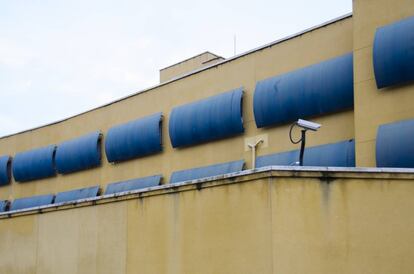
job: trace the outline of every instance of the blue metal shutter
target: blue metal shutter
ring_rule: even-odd
[[[109,162],[117,162],[156,153],[162,151],[161,121],[162,117],[161,112],[132,121],[110,128],[106,136],[105,143],[106,156]]]
[[[98,196],[99,190],[99,186],[94,186],[92,187],[77,189],[63,192],[59,192],[56,196],[55,200],[55,204],[58,203],[73,201],[94,197]]]
[[[387,124],[379,126],[377,133],[376,146],[376,161],[377,167],[413,168],[414,168],[414,120],[406,120]]]
[[[244,166],[244,160],[236,161],[218,164],[202,167],[192,169],[177,171],[173,172],[170,179],[170,183],[174,183],[191,180],[214,176],[230,173],[242,171]]]
[[[42,206],[46,205],[51,204],[53,203],[54,195],[52,194],[49,194],[45,195],[41,195],[29,197],[15,199],[11,204],[10,210],[16,210],[34,207]]]
[[[304,166],[345,167],[355,167],[355,143],[353,139],[336,143],[328,144],[306,148],[304,155]],[[295,163],[299,161],[299,150],[290,151],[257,157],[256,166],[259,167],[278,165],[288,166],[295,165]]]
[[[373,50],[373,60],[376,83],[378,88],[382,88],[405,83],[414,80],[414,17],[410,17],[395,23],[378,28],[375,35]]]
[[[17,153],[14,158],[12,167],[15,180],[21,182],[39,179],[54,176],[56,173],[54,165],[54,159],[55,145],[39,148],[28,151]]]
[[[242,113],[242,103],[243,89],[239,88],[234,90],[210,97],[206,99],[174,108],[172,111],[169,122],[169,132],[172,145],[175,147],[187,146],[214,140],[220,139],[242,133],[244,133]]]
[[[98,166],[101,162],[101,133],[98,131],[64,142],[58,145],[56,152],[56,168],[59,173],[64,174],[82,170]]]
[[[105,194],[111,194],[140,189],[150,187],[156,186],[160,185],[162,176],[160,175],[154,175],[156,176],[151,176],[140,178],[133,179],[125,181],[112,183],[107,185],[106,189]]]
[[[11,163],[12,159],[11,157],[7,155],[8,156],[1,156],[0,159],[0,186],[9,184],[11,179]]]
[[[353,108],[353,54],[350,53],[345,55],[332,59],[307,67],[274,77],[259,81],[256,85],[254,96],[254,113],[256,124],[258,128],[287,123],[302,118],[330,113]]]

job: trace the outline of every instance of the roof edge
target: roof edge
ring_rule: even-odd
[[[182,79],[201,72],[221,65],[256,52],[273,46],[302,35],[315,30],[319,29],[348,18],[352,17],[352,12],[343,15],[335,18],[304,30],[302,31],[285,37],[266,44],[261,46],[245,52],[226,59],[219,62],[190,72],[171,79],[165,82],[154,85],[149,87],[112,101],[68,117],[45,124],[13,133],[2,136],[0,136],[0,140],[31,131],[54,125],[68,120],[93,111],[98,109],[103,108],[138,95],[138,94],[146,92]],[[209,51],[207,51],[202,53],[203,54]]]

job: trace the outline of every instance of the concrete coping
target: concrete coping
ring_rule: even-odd
[[[399,180],[413,180],[414,184],[414,168],[372,168],[330,167],[316,167],[284,166],[270,166],[261,168],[245,170],[243,171],[181,182],[172,184],[163,184],[163,185],[110,194],[72,201],[10,211],[0,212],[0,219],[20,216],[25,215],[36,214],[81,207],[140,198],[181,192],[193,190],[200,190],[204,188],[251,181],[255,179],[275,177],[294,178],[320,178],[324,180],[346,178],[359,179],[380,179],[384,180],[388,179]]]

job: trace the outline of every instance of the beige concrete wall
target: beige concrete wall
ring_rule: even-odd
[[[386,274],[393,273],[414,273],[414,221],[412,214],[414,207],[414,178],[411,174],[403,178],[390,174],[374,175],[370,174],[356,175],[326,174],[286,173],[270,172],[264,175],[255,174],[231,180],[222,180],[205,184],[202,189],[182,187],[164,193],[160,191],[138,198],[109,203],[0,220],[0,273],[17,274],[32,273],[89,273],[155,273],[199,274],[208,273],[264,273],[307,273],[311,274],[336,273]],[[329,182],[319,176],[332,177]]]
[[[256,82],[263,79],[323,61],[352,51],[352,18],[347,18],[286,41],[179,80],[169,83],[102,108],[97,109],[56,124],[0,139],[0,155],[5,154],[13,155],[18,152],[51,144],[57,144],[65,140],[77,137],[95,130],[100,130],[105,134],[110,127],[157,112],[163,112],[164,118],[162,127],[163,152],[158,154],[112,165],[107,162],[104,153],[101,167],[66,175],[61,175],[51,178],[24,183],[13,182],[10,186],[0,187],[0,199],[21,197],[51,193],[100,184],[102,186],[112,182],[163,173],[167,183],[173,171],[235,160],[245,159],[250,169],[251,153],[245,149],[245,140],[258,135],[265,135],[268,140],[267,145],[259,148],[258,155],[280,152],[299,148],[290,143],[288,135],[289,125],[263,129],[257,129],[254,121],[253,110],[253,94]],[[169,140],[168,129],[169,114],[173,107],[211,96],[241,86],[245,88],[243,107],[245,133],[235,137],[180,149],[173,149]],[[340,141],[354,137],[354,121],[353,110],[311,119],[324,125],[318,133],[310,133],[307,137],[307,145],[312,146]]]
[[[407,17],[414,15],[414,3],[410,0],[355,0],[353,4],[354,44],[354,75],[355,127],[356,149],[356,160],[358,166],[375,166],[375,145],[377,129],[379,125],[401,120],[414,118],[414,110],[412,103],[414,100],[414,85],[409,85],[399,86],[377,90],[373,68],[373,61],[372,57],[374,36],[377,28],[400,20]]]
[[[219,62],[225,59],[209,52],[205,52],[201,54],[188,59],[160,70],[160,83],[162,83],[190,72],[194,70],[202,68]]]

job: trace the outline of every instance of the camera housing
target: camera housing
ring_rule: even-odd
[[[321,126],[321,124],[315,123],[310,121],[299,119],[296,123],[298,126],[306,130],[308,130],[317,131]]]

